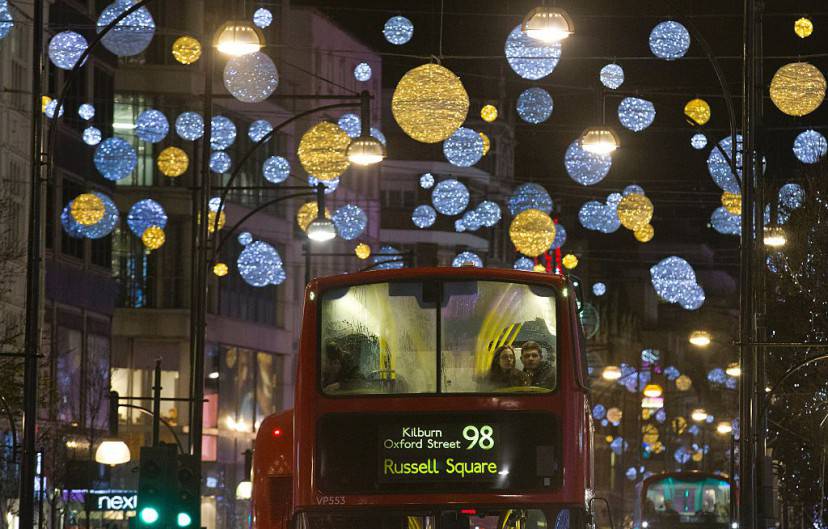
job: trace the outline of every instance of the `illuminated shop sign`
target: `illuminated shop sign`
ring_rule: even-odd
[[[137,491],[89,491],[87,498],[88,504],[91,510],[98,511],[133,511],[137,509]]]

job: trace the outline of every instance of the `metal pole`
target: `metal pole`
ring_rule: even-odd
[[[44,0],[35,0],[32,27],[33,38],[32,57],[30,161],[30,193],[28,247],[27,257],[26,314],[24,347],[23,406],[24,417],[20,493],[20,528],[29,529],[34,526],[34,482],[36,470],[36,431],[38,392],[37,364],[40,346],[41,267],[42,223],[42,190],[41,167],[42,134],[41,102]]]
[[[159,358],[156,362],[154,373],[153,399],[152,438],[152,446],[156,447],[160,446],[160,428],[161,384],[161,361]]]
[[[305,285],[307,286],[311,279],[311,258],[310,245],[308,241],[305,241],[303,244],[304,255],[305,259]]]

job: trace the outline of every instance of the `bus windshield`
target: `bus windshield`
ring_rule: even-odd
[[[330,395],[371,394],[483,393],[550,392],[557,386],[557,346],[556,291],[550,287],[492,281],[404,281],[358,285],[325,291],[321,297],[321,382],[323,393]]]
[[[730,484],[725,480],[712,477],[688,478],[668,477],[648,485],[642,513],[642,520],[647,521],[647,526],[652,529],[672,527],[679,525],[713,527],[726,527],[730,522]]]

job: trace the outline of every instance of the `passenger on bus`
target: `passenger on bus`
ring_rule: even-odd
[[[494,387],[506,387],[525,386],[529,384],[529,376],[525,373],[516,368],[516,357],[513,347],[509,345],[502,345],[496,350],[491,363],[488,378],[488,382]]]
[[[555,387],[555,370],[551,362],[542,360],[542,351],[541,347],[537,342],[531,341],[527,341],[522,344],[521,357],[525,373],[529,376],[529,385],[551,388]]]
[[[350,389],[358,385],[363,379],[358,367],[349,353],[345,351],[334,341],[327,341],[325,348],[325,353],[323,373],[323,388],[325,392],[337,391],[346,389]]]
[[[674,509],[672,500],[665,500],[664,505],[664,511],[662,515],[666,523],[670,525],[680,523],[680,516],[678,512]]]

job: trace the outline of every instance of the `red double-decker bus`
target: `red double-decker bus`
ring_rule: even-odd
[[[640,492],[640,503],[637,507],[635,527],[639,529],[734,529],[739,527],[736,521],[736,488],[729,477],[716,473],[694,471],[663,472],[643,479]]]
[[[585,526],[592,483],[592,438],[584,347],[573,288],[563,277],[526,272],[463,267],[378,271],[315,279],[306,290],[294,410],[269,417],[260,426],[254,452],[254,526],[258,529],[557,529]]]

